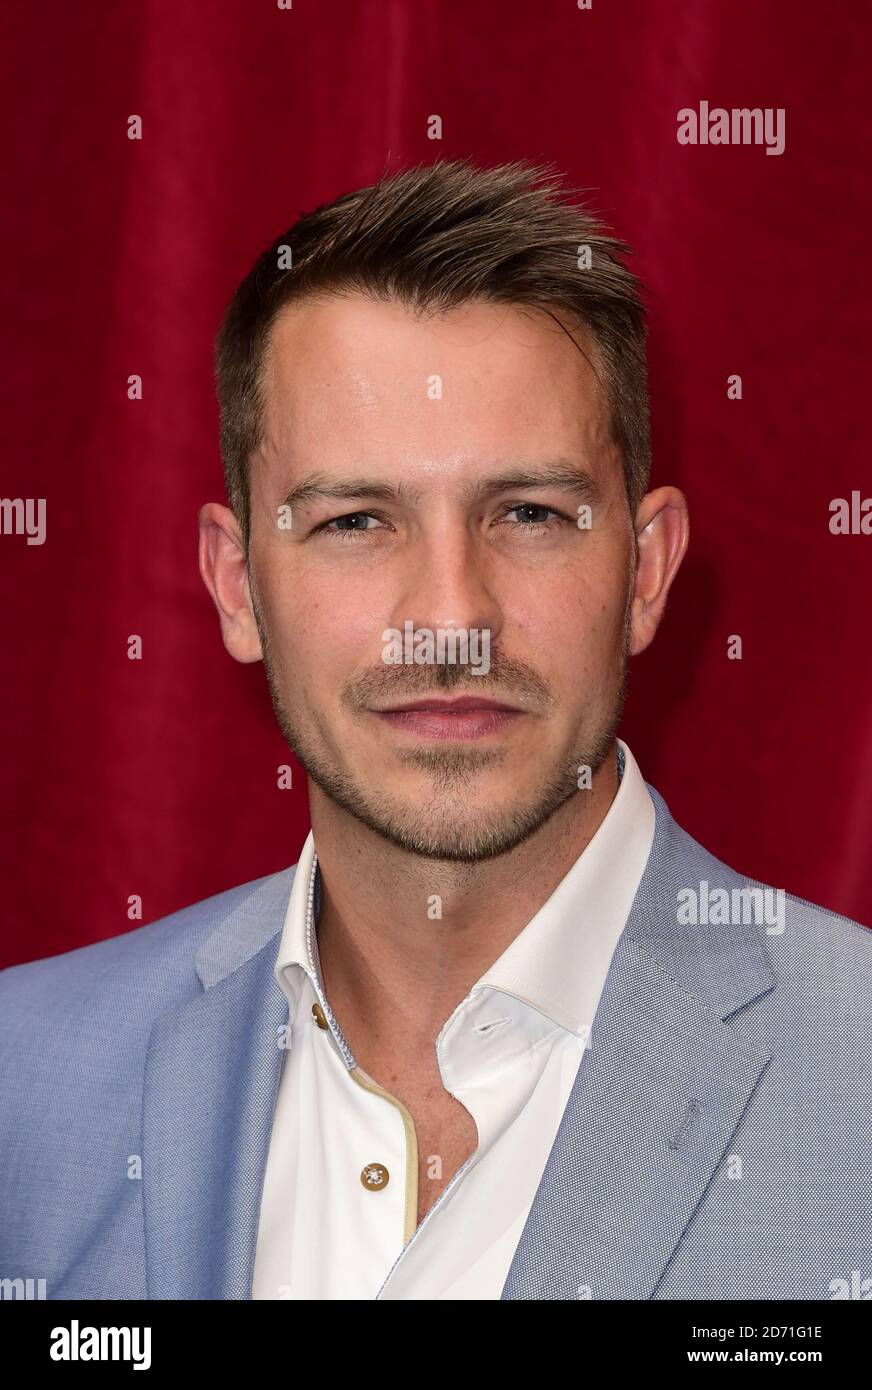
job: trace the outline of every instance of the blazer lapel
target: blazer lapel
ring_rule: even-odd
[[[733,887],[742,881],[707,855],[675,825],[660,797],[651,789],[657,811],[655,842],[627,925],[617,947],[578,1073],[501,1295],[503,1299],[650,1299],[728,1146],[771,1055],[747,1042],[726,1018],[773,987],[774,976],[757,926],[697,927],[677,924],[676,893],[704,879],[716,886],[718,870]]]
[[[293,873],[271,877],[221,923],[199,950],[194,961],[204,992],[161,1016],[153,1029],[146,1059],[143,1104],[143,1191],[148,1298],[162,1299],[247,1299],[250,1295],[262,1184],[282,1060],[281,1031],[288,1021],[288,1001],[274,979],[273,971]]]

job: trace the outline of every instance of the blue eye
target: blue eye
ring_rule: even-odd
[[[345,526],[341,523],[357,523],[360,519],[378,521],[372,513],[362,512],[353,512],[332,519],[314,528],[318,531],[343,537],[371,529],[369,526],[353,524]]]
[[[551,529],[555,521],[558,526],[569,520],[556,510],[540,504],[526,503],[512,505],[503,513],[504,517],[513,513],[533,512],[544,513],[555,520],[551,521],[543,518],[532,519],[528,517],[519,521],[518,525],[524,529],[542,527]]]

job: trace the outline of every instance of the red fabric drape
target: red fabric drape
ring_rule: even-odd
[[[829,500],[872,492],[866,429],[870,107],[864,59],[872,24],[862,8],[745,0],[594,0],[589,12],[569,0],[294,0],[291,9],[243,0],[148,0],[142,3],[6,7],[3,19],[6,188],[3,236],[4,438],[1,496],[47,499],[46,543],[1,535],[5,674],[0,689],[3,784],[1,964],[36,958],[129,930],[128,896],[142,895],[144,921],[294,861],[308,827],[304,774],[280,792],[275,768],[289,757],[274,723],[261,670],[230,661],[196,568],[196,513],[201,502],[222,497],[210,346],[225,302],[257,253],[301,211],[402,165],[443,157],[552,160],[637,249],[636,267],[650,287],[655,482],[678,482],[690,496],[693,544],[655,646],[634,664],[624,736],[684,827],[735,868],[872,924],[872,644],[868,635],[872,536],[830,534]],[[772,157],[760,146],[680,146],[676,113],[705,99],[713,106],[785,108],[785,153]],[[727,400],[729,374],[743,375],[744,400]],[[144,400],[127,400],[129,374],[142,374]],[[142,116],[144,140],[127,140],[129,115]],[[144,660],[127,660],[129,635],[142,636]],[[744,659],[727,660],[729,635],[742,635]],[[426,138],[431,114],[443,120],[441,143]]]

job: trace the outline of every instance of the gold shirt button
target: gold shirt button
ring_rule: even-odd
[[[312,1013],[315,1018],[317,1023],[320,1028],[326,1030],[329,1026],[320,1003],[316,1002],[312,1005]]]
[[[363,1168],[360,1175],[361,1184],[368,1190],[376,1191],[385,1188],[389,1181],[389,1173],[386,1167],[379,1163],[371,1163]]]

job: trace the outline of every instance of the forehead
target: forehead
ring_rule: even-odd
[[[474,301],[437,315],[423,315],[395,301],[385,302],[357,295],[316,297],[283,308],[271,331],[263,369],[264,455],[303,465],[357,462],[438,462],[463,456],[493,463],[493,454],[575,450],[591,463],[607,437],[603,391],[586,357],[599,361],[586,329],[574,327],[572,340],[552,317],[539,309]]]

